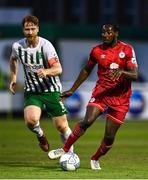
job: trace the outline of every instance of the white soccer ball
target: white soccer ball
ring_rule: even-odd
[[[73,171],[80,167],[80,160],[77,154],[76,154],[72,152],[67,152],[69,153],[64,153],[66,154],[62,155],[59,161],[60,165],[62,169],[62,170],[69,171]]]

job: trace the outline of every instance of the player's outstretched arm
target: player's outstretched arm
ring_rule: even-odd
[[[64,98],[70,97],[73,93],[71,90],[67,90],[69,91],[64,91],[61,95],[61,97],[64,101]]]
[[[15,95],[16,89],[16,83],[17,79],[18,65],[17,59],[11,57],[10,60],[9,65],[10,63],[10,82],[9,89],[13,95],[14,93]]]
[[[80,72],[80,73],[72,86],[71,89],[70,89],[67,91],[63,92],[61,96],[62,98],[66,98],[72,95],[81,84],[86,80],[90,73],[91,73],[92,69],[88,68],[87,69],[87,64]]]

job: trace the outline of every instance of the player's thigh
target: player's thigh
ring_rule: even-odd
[[[58,117],[63,115],[67,113],[67,111],[62,101],[61,102],[60,93],[58,92],[54,92],[50,93],[46,93],[46,97],[45,95],[43,101],[46,107],[46,110],[49,117]]]
[[[24,96],[24,117],[26,122],[29,122],[34,123],[39,121],[41,114],[41,110],[43,106],[43,104],[41,100],[40,95],[35,94],[31,93],[25,93]]]
[[[66,114],[63,114],[65,115],[54,117],[52,117],[52,119],[53,123],[57,130],[62,131],[66,131],[68,127],[68,123]]]
[[[115,135],[117,131],[121,125],[122,124],[124,123],[125,115],[126,117],[126,112],[123,112],[112,109],[109,108],[109,110],[107,114],[106,125],[105,130],[105,134],[109,136],[115,136]]]
[[[114,122],[114,124],[123,124],[124,122],[127,111],[121,111],[117,109],[108,108],[107,115],[107,119],[108,119]]]
[[[33,105],[28,105],[30,106],[26,106],[24,109],[24,118],[26,123],[30,123],[35,124],[39,121],[41,114],[41,108],[37,106]]]

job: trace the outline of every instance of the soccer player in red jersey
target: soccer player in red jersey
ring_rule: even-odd
[[[90,127],[95,120],[105,111],[107,112],[106,117],[106,123],[104,136],[101,143],[96,152],[92,155],[90,163],[92,169],[97,170],[101,169],[99,162],[99,158],[107,153],[111,148],[115,139],[116,134],[120,126],[124,121],[127,112],[128,112],[131,93],[131,84],[132,80],[136,80],[138,76],[138,66],[137,64],[134,50],[132,46],[123,42],[118,40],[119,29],[117,25],[111,24],[106,24],[102,26],[102,41],[104,42],[98,45],[91,50],[90,56],[86,64],[80,73],[70,90],[63,92],[62,96],[63,98],[71,96],[76,90],[87,78],[96,64],[98,65],[98,70],[97,74],[98,76],[98,80],[94,89],[93,89],[91,98],[88,103],[85,116],[83,120],[77,123],[68,139],[67,140],[63,148],[58,149],[50,151],[47,155],[52,159],[60,157],[63,153],[68,152],[71,146],[78,138],[84,134],[88,127]]]

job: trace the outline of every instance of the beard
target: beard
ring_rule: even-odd
[[[36,37],[32,36],[28,36],[26,37],[28,41],[33,41],[37,38]]]

